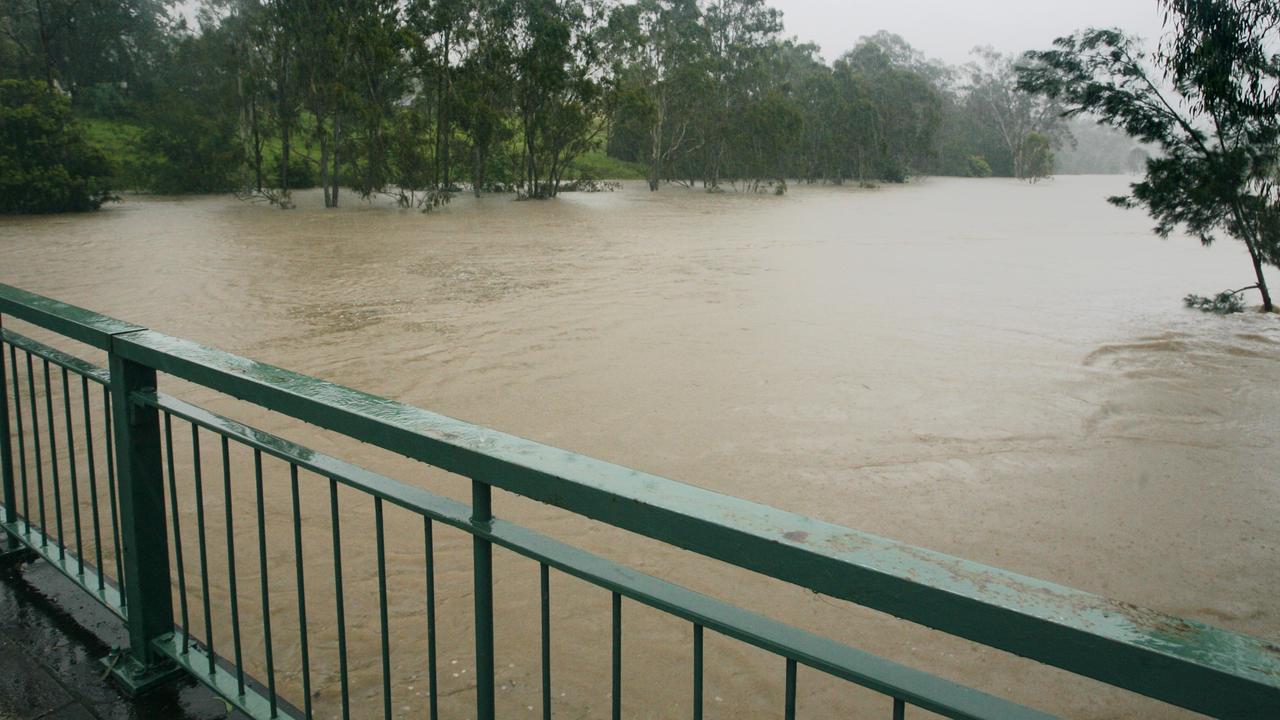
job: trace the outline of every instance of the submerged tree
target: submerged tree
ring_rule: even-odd
[[[1131,185],[1131,194],[1110,199],[1122,208],[1145,207],[1156,221],[1155,232],[1164,237],[1181,225],[1208,246],[1220,232],[1243,242],[1248,250],[1256,277],[1255,287],[1262,296],[1264,311],[1273,310],[1263,265],[1280,266],[1280,89],[1280,63],[1267,53],[1268,34],[1280,27],[1280,6],[1265,0],[1164,0],[1175,36],[1152,58],[1172,83],[1174,91],[1163,90],[1161,79],[1132,39],[1115,30],[1089,30],[1055,41],[1056,49],[1029,54],[1031,62],[1020,70],[1020,87],[1063,101],[1070,114],[1089,112],[1147,142],[1159,144],[1163,154],[1147,161],[1145,178]]]
[[[1065,124],[1062,119],[1062,108],[1054,95],[1029,92],[1018,85],[1017,61],[988,47],[975,49],[974,53],[980,62],[971,63],[966,68],[969,75],[968,96],[974,108],[987,125],[997,131],[1004,150],[1011,160],[1013,176],[1022,179],[1031,179],[1028,173],[1028,152],[1040,152],[1040,141],[1030,139],[1033,134],[1053,144],[1066,136]]]
[[[1024,138],[1021,150],[1023,167],[1022,178],[1032,183],[1051,176],[1054,170],[1054,156],[1049,138],[1039,133],[1032,132]]]
[[[619,5],[612,10],[604,35],[613,75],[618,85],[617,110],[626,123],[635,125],[643,136],[644,160],[648,167],[647,180],[651,191],[657,191],[665,168],[679,154],[695,149],[691,124],[697,103],[707,90],[705,80],[709,67],[709,38],[702,23],[701,12],[695,0],[641,0],[635,4]]]

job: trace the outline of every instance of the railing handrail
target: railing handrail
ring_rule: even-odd
[[[708,629],[940,715],[959,720],[1049,720],[1053,716],[822,637],[610,561],[602,557],[501,519],[479,526],[472,522],[470,506],[421,488],[401,482],[159,392],[135,394],[137,400],[170,416],[282,461],[433,521],[468,533],[567,574]],[[234,681],[234,666],[189,642],[190,629],[176,624],[178,632],[156,639],[152,645],[251,717],[270,717],[267,698],[256,692],[240,695]],[[99,582],[99,568],[87,563],[81,571],[76,557],[48,553],[41,556],[117,616],[128,618],[114,581]],[[109,387],[109,371],[5,328],[0,328],[0,341]],[[36,547],[58,543],[23,519],[0,526]],[[225,665],[227,672],[211,674],[205,671],[210,660]]]
[[[1280,648],[1263,640],[886,539],[565,451],[148,330],[0,284],[0,311],[73,337],[107,341],[108,348],[119,357],[466,477],[750,570],[1197,711],[1241,718],[1280,711]]]

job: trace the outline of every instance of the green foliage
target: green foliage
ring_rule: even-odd
[[[834,65],[837,104],[834,110],[845,119],[836,128],[835,146],[845,149],[846,157],[842,173],[862,181],[902,182],[926,166],[941,122],[942,98],[926,74],[924,61],[917,52],[896,35],[882,34],[863,39]]]
[[[1217,294],[1211,298],[1192,294],[1186,295],[1183,300],[1186,307],[1221,315],[1237,313],[1244,311],[1244,305],[1236,291],[1227,290]]]
[[[308,189],[318,187],[318,181],[314,162],[307,157],[296,154],[292,154],[289,160],[287,171],[289,189]],[[280,175],[282,167],[280,154],[275,154],[268,166],[267,182],[271,188],[283,188],[284,184]]]
[[[169,26],[168,0],[6,0],[0,7],[0,27],[18,52],[14,59],[19,76],[44,81],[49,88],[59,87],[73,95],[77,106],[81,105],[80,95],[86,91],[100,96],[86,101],[92,106],[102,104],[103,86],[112,86],[122,94],[132,94],[147,85],[163,51]]]
[[[968,171],[967,173],[969,177],[986,178],[992,176],[992,169],[984,157],[980,155],[972,155],[967,159]]]
[[[0,213],[40,213],[95,210],[111,197],[109,186],[110,170],[106,157],[86,143],[83,131],[72,120],[68,98],[48,90],[44,84],[32,81],[0,80]]]
[[[516,4],[511,49],[515,72],[514,89],[515,105],[522,125],[524,195],[533,198],[554,197],[569,161],[593,147],[600,126],[595,117],[603,105],[602,88],[595,78],[601,61],[596,35],[601,19],[598,5],[580,0],[526,0]]]
[[[237,135],[237,116],[225,111],[240,86],[224,64],[228,61],[228,47],[223,37],[215,33],[207,33],[199,36],[184,38],[173,48],[171,61],[157,79],[162,90],[143,115],[143,129],[136,149],[140,159],[140,172],[145,188],[153,192],[171,194],[224,192],[236,189],[240,185],[238,177],[247,154]]]
[[[670,180],[706,189],[786,190],[785,177],[812,182],[900,182],[921,173],[1026,175],[1029,161],[1043,175],[1053,152],[1022,142],[1033,131],[1057,148],[1065,135],[1056,123],[1055,105],[1014,87],[1013,59],[985,50],[972,65],[955,69],[930,60],[897,35],[881,32],[863,38],[832,64],[822,59],[816,46],[784,38],[781,13],[762,0],[203,0],[194,29],[168,19],[169,0],[14,0],[0,7],[0,73],[42,80],[70,91],[77,116],[90,119],[91,141],[109,156],[116,186],[167,192],[236,191],[288,201],[288,188],[322,185],[326,206],[336,206],[345,187],[362,195],[456,191],[461,185],[551,198],[566,180],[585,177],[646,178],[653,190]]]
[[[1033,183],[1052,175],[1054,170],[1054,157],[1049,138],[1039,133],[1031,132],[1023,140],[1020,152],[1022,165],[1021,177]]]
[[[237,176],[243,157],[241,149],[236,141],[234,125],[219,117],[211,117],[192,106],[171,105],[168,112],[154,113],[142,135],[139,149],[151,154],[143,161],[141,172],[149,191],[165,194],[228,192],[239,186]]]
[[[1153,69],[1134,41],[1116,30],[1089,30],[1055,41],[1055,49],[1029,54],[1030,63],[1021,70],[1020,87],[1063,101],[1071,114],[1088,112],[1146,142],[1160,145],[1162,156],[1146,161],[1146,177],[1131,185],[1131,194],[1110,199],[1120,207],[1145,207],[1156,221],[1155,232],[1164,238],[1181,226],[1208,245],[1221,233],[1242,241],[1249,252],[1265,311],[1272,307],[1262,265],[1280,263],[1280,88],[1280,65],[1260,51],[1268,34],[1280,26],[1280,6],[1248,0],[1164,0],[1175,34],[1168,48],[1152,58],[1159,69]],[[1171,75],[1177,95],[1169,98],[1161,89],[1160,72]]]
[[[117,83],[101,82],[80,87],[74,98],[74,107],[77,114],[97,118],[112,118],[125,117],[131,113],[130,101],[125,91]]]

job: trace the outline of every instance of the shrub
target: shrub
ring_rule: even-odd
[[[993,173],[992,169],[986,159],[980,155],[974,155],[967,158],[967,172],[970,177],[983,178],[991,177]]]
[[[69,100],[36,81],[0,80],[0,213],[41,213],[95,210],[112,197],[109,189],[110,165],[103,154],[86,143],[82,129],[72,122]]]

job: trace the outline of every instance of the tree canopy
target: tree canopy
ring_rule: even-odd
[[[83,134],[72,120],[68,98],[47,91],[40,82],[5,80],[0,82],[0,213],[38,213],[93,210],[111,197],[108,184],[110,171],[104,156],[86,144]]]
[[[921,173],[1039,178],[1052,170],[1045,161],[1070,141],[1054,102],[1017,87],[1014,57],[980,49],[972,63],[957,68],[929,59],[900,36],[883,31],[850,40],[850,49],[829,61],[813,46],[785,36],[782,14],[763,0],[205,0],[193,25],[171,19],[171,0],[16,0],[0,5],[0,77],[39,80],[53,93],[66,93],[77,116],[123,124],[130,130],[115,145],[129,154],[115,163],[116,180],[128,187],[163,192],[236,191],[290,207],[291,189],[320,185],[325,206],[337,206],[348,190],[362,197],[388,194],[405,206],[436,207],[458,191],[511,191],[530,198],[548,198],[588,174],[586,161],[644,174],[653,191],[671,183],[723,190],[785,192],[788,183],[901,182]],[[1033,173],[1026,152],[1035,152]]]
[[[1031,53],[1020,71],[1019,87],[1062,102],[1069,114],[1090,113],[1161,149],[1161,155],[1147,159],[1145,177],[1131,185],[1131,194],[1110,199],[1121,207],[1145,207],[1156,221],[1155,232],[1164,237],[1182,226],[1208,246],[1221,234],[1237,239],[1246,246],[1254,269],[1256,284],[1267,312],[1273,306],[1262,267],[1280,264],[1280,117],[1277,112],[1280,59],[1266,54],[1266,35],[1280,25],[1280,6],[1254,0],[1164,0],[1173,32],[1169,41],[1150,58],[1119,30],[1092,29],[1059,39],[1052,50]]]

